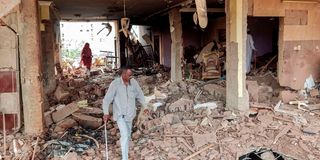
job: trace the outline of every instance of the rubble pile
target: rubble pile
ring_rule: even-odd
[[[254,106],[250,112],[244,115],[238,112],[226,110],[222,105],[218,105],[218,107],[210,109],[206,108],[195,109],[190,106],[190,100],[181,99],[176,102],[180,104],[178,109],[173,113],[169,110],[163,115],[144,122],[140,130],[135,132],[133,138],[132,156],[136,159],[236,159],[242,155],[262,147],[272,148],[272,150],[277,151],[286,159],[315,159],[320,156],[319,147],[319,123],[316,121],[320,118],[312,113],[297,111],[293,112],[301,116],[297,119],[292,116],[277,111],[273,112],[271,106]],[[186,110],[179,110],[184,105]]]
[[[158,159],[235,159],[256,156],[266,157],[270,159],[275,159],[280,156],[284,159],[317,159],[320,155],[320,132],[319,116],[320,104],[311,96],[298,102],[299,93],[292,91],[288,92],[274,84],[263,82],[266,78],[248,80],[247,85],[250,98],[250,110],[246,112],[240,112],[225,108],[226,90],[224,80],[199,81],[194,79],[180,82],[172,82],[168,81],[168,72],[160,72],[147,76],[137,71],[135,77],[138,81],[143,91],[150,110],[150,114],[139,116],[134,122],[132,137],[129,152],[130,159],[143,159],[147,160]],[[103,113],[101,108],[103,96],[109,85],[115,76],[115,72],[100,72],[88,78],[74,76],[61,79],[55,91],[48,99],[51,107],[47,108],[44,115],[47,128],[41,136],[35,138],[24,136],[20,132],[6,137],[7,155],[6,159],[18,158],[23,159],[50,159],[58,160],[67,159],[78,159],[93,160],[104,159],[106,147],[104,135],[104,126],[102,120]],[[119,138],[120,134],[116,123],[112,121],[106,125],[108,138],[107,142],[109,159],[120,159],[121,155]],[[288,98],[283,102],[281,96],[290,95],[295,98]],[[2,141],[0,147],[4,146]]]

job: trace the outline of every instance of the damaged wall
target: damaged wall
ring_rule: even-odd
[[[303,89],[306,78],[312,75],[314,79],[318,79],[320,75],[320,52],[319,48],[320,44],[320,16],[320,4],[292,4],[285,8],[285,16],[282,23],[283,25],[283,54],[281,55],[279,63],[281,67],[279,67],[279,81],[282,86],[288,86],[294,89]],[[300,16],[292,11],[303,11],[307,13]],[[298,23],[305,21],[307,24],[300,24]],[[292,20],[295,23],[291,23]],[[292,34],[297,33],[299,34]]]
[[[6,125],[6,130],[11,130],[20,126],[20,123],[17,122],[20,117],[20,112],[19,95],[18,93],[19,89],[17,84],[18,74],[19,73],[17,63],[17,47],[18,49],[17,41],[17,37],[15,33],[5,26],[0,26],[0,54],[2,58],[0,58],[0,113],[4,113],[5,113]],[[18,31],[17,8],[16,8],[10,13],[1,19],[14,30]],[[2,123],[2,114],[0,116],[0,120]],[[1,122],[0,127],[2,130],[2,124]]]
[[[296,90],[303,89],[306,78],[312,75],[315,80],[319,78],[320,74],[320,56],[319,52],[320,40],[320,4],[311,2],[307,3],[299,2],[281,2],[281,0],[273,0],[269,1],[253,0],[253,16],[271,16],[284,17],[280,19],[279,54],[279,59],[278,76],[280,85],[289,87]]]
[[[17,43],[16,35],[8,28],[4,26],[0,26],[0,55],[5,58],[0,58],[0,66],[1,68],[6,67],[14,69],[17,69],[16,63],[17,57],[17,48],[16,41]],[[17,31],[18,24],[17,19],[17,12],[12,12],[2,19],[6,24],[12,28]]]

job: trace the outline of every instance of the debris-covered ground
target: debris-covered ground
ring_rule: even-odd
[[[135,77],[139,82],[144,92],[151,111],[150,115],[139,117],[139,123],[134,123],[132,138],[129,154],[130,159],[162,160],[187,159],[251,159],[318,159],[320,155],[320,130],[319,115],[320,105],[315,91],[302,94],[296,91],[289,91],[282,88],[272,81],[273,77],[271,73],[258,77],[249,77],[247,83],[248,90],[250,95],[250,110],[246,112],[239,112],[225,108],[225,101],[226,92],[224,80],[199,81],[194,79],[176,83],[169,81],[169,72],[164,68],[158,68],[154,70],[135,70]],[[85,77],[80,70],[59,78],[59,83],[55,91],[47,97],[45,113],[46,128],[43,135],[30,137],[19,133],[7,135],[5,145],[1,140],[1,148],[6,148],[6,154],[0,153],[4,159],[53,159],[57,160],[68,159],[79,159],[92,160],[104,159],[106,149],[102,119],[103,115],[101,105],[104,94],[117,72],[105,69],[92,71],[90,78]],[[116,123],[110,121],[107,125],[109,159],[120,159],[120,146],[119,139],[120,135]],[[1,134],[1,139],[5,138]]]

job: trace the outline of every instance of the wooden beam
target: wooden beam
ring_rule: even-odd
[[[225,8],[207,8],[207,12],[210,13],[225,13]],[[182,8],[178,11],[183,12],[196,12],[196,8]]]

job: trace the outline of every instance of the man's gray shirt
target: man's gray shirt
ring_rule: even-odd
[[[136,98],[140,104],[141,103],[143,107],[146,107],[144,95],[138,83],[133,77],[127,87],[124,83],[122,77],[120,77],[112,81],[105,96],[103,100],[103,110],[104,114],[109,114],[109,106],[113,101],[113,118],[116,122],[119,116],[124,116],[126,121],[131,121],[135,118],[136,114]]]

